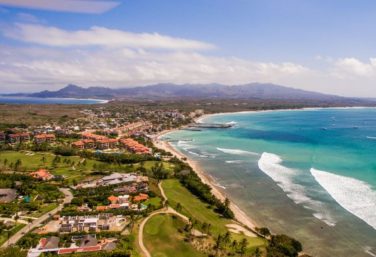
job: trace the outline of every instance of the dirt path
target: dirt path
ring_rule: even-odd
[[[143,238],[143,234],[145,225],[149,219],[156,215],[163,214],[170,214],[178,216],[186,222],[189,222],[189,218],[170,207],[164,207],[164,209],[156,211],[152,213],[142,221],[139,227],[138,240],[139,245],[143,253],[143,257],[151,257],[150,253],[147,249],[144,244]],[[158,184],[161,194],[163,198],[163,203],[165,206],[166,201],[168,200],[162,187],[162,183],[160,181]]]

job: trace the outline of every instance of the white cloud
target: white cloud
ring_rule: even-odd
[[[103,27],[93,27],[88,30],[69,31],[60,29],[59,28],[33,24],[16,23],[15,26],[7,29],[2,33],[7,37],[30,43],[59,47],[84,46],[122,47],[145,48],[176,49],[182,49],[197,50],[214,48],[214,46],[204,42],[161,35],[157,33],[134,33],[121,30],[111,29]]]
[[[90,13],[94,14],[103,13],[110,10],[121,4],[117,1],[95,0],[0,0],[0,5],[32,9],[38,9],[50,11],[70,12],[83,13]]]
[[[370,57],[369,62],[363,62],[355,58],[342,58],[344,59],[340,59],[335,62],[335,70],[334,74],[340,78],[346,78],[356,75],[354,76],[367,77],[375,77],[376,79],[376,60],[375,58],[371,58]]]
[[[26,46],[11,47],[0,44],[0,92],[31,91],[46,89],[57,89],[69,83],[74,83],[81,86],[100,86],[119,87],[145,85],[157,83],[204,83],[243,84],[251,82],[269,82],[303,89],[350,96],[376,96],[375,84],[376,78],[376,58],[370,58],[366,63],[354,58],[342,58],[336,60],[332,58],[313,58],[320,64],[320,68],[313,69],[305,65],[292,62],[262,62],[224,56],[214,56],[200,51],[214,47],[204,42],[161,35],[157,34],[135,33],[98,27],[94,27],[88,30],[74,31],[67,31],[57,28],[44,26],[36,24],[17,24],[13,30],[3,30],[3,34],[14,39],[30,43]]]

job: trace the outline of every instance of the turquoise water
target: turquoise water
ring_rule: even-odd
[[[50,98],[28,97],[10,97],[0,96],[0,103],[13,104],[97,104],[104,103],[108,102],[106,100],[94,99],[86,99],[64,98]]]
[[[173,146],[202,165],[204,169],[224,192],[243,209],[261,226],[268,226],[274,233],[286,233],[302,241],[306,252],[315,256],[376,256],[376,109],[368,108],[353,108],[349,109],[320,109],[224,114],[205,117],[205,122],[235,122],[235,127],[228,129],[207,129],[200,131],[178,131],[166,135],[165,139],[170,140]]]

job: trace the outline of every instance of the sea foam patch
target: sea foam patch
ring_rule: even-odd
[[[319,201],[313,199],[308,196],[305,187],[301,185],[294,182],[294,176],[299,175],[299,171],[283,166],[281,157],[275,154],[269,153],[264,152],[258,162],[258,165],[261,171],[262,171],[276,182],[279,187],[285,192],[287,196],[291,199],[297,204],[301,204],[307,209],[314,211],[313,216],[321,220],[330,226],[334,226],[336,222],[329,211],[325,207],[323,203]]]
[[[259,154],[254,152],[242,150],[240,149],[233,149],[221,148],[217,147],[217,151],[218,150],[224,153],[235,155],[241,155],[245,156],[250,155],[258,156]]]
[[[370,185],[362,181],[353,178],[337,175],[329,172],[318,170],[312,168],[311,173],[319,184],[330,194],[333,199],[345,209],[351,213],[364,221],[375,229],[376,229],[376,191],[373,190]]]

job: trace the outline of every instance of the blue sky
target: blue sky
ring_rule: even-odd
[[[69,83],[85,86],[103,86],[116,87],[144,85],[163,82],[184,83],[210,83],[243,84],[249,82],[270,82],[310,90],[350,96],[376,96],[374,85],[376,81],[376,64],[374,43],[376,38],[376,1],[367,0],[357,1],[329,0],[200,0],[179,1],[167,0],[48,0],[0,0],[0,89],[5,92],[30,91],[59,88]]]

